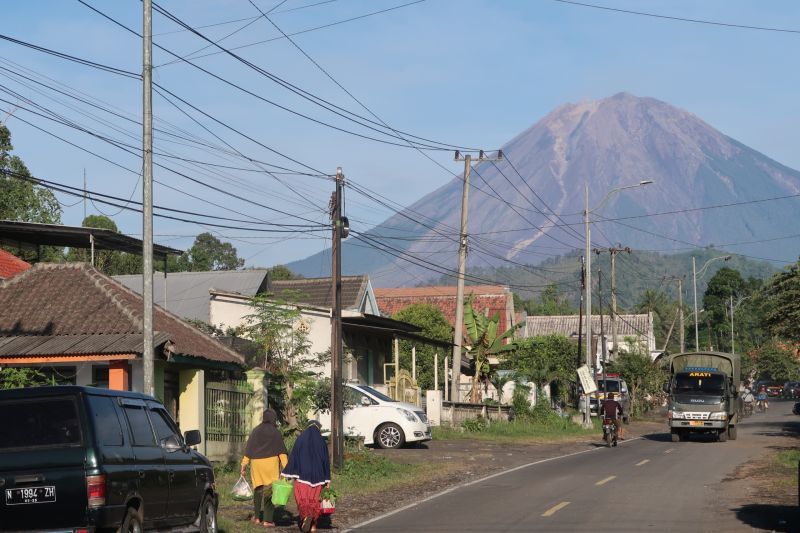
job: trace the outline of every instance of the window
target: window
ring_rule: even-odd
[[[394,402],[397,401],[388,396],[384,394],[369,386],[363,385],[357,385],[360,389],[367,392],[377,398],[383,401],[390,402]]]
[[[177,436],[178,432],[169,418],[165,410],[159,408],[154,409],[150,409],[150,418],[156,433],[159,442],[162,442],[166,439]],[[177,442],[181,442],[179,438]]]
[[[130,428],[134,446],[153,446],[155,443],[152,429],[147,416],[142,406],[125,405],[124,409]]]
[[[108,388],[109,384],[109,370],[108,366],[102,366],[94,365],[92,368],[92,385],[99,388]]]
[[[367,396],[360,392],[352,388],[348,387],[343,387],[343,401],[345,409],[363,406],[362,401],[365,399],[369,400],[371,404],[372,403]]]
[[[98,396],[89,396],[89,402],[92,413],[93,423],[94,429],[98,443],[102,446],[122,446],[123,442],[122,429],[112,399],[108,397]]]
[[[39,447],[81,445],[82,437],[75,398],[63,397],[61,398],[38,398],[34,400],[0,402],[0,450],[15,448],[35,448]]]

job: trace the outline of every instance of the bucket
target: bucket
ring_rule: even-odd
[[[292,482],[282,479],[278,479],[272,483],[272,495],[271,500],[274,506],[285,506],[288,502],[293,490],[293,486]]]

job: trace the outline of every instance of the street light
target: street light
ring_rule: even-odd
[[[734,338],[734,314],[736,309],[746,300],[752,296],[750,295],[739,298],[736,304],[734,306],[733,299],[733,293],[730,296],[730,305],[731,333],[731,353],[735,355]]]
[[[697,298],[697,280],[698,274],[701,278],[712,261],[719,260],[727,261],[731,258],[730,254],[726,256],[720,256],[709,259],[701,268],[699,272],[696,269],[695,256],[692,257],[693,273],[693,284],[695,324],[695,351],[699,352],[699,330],[698,321]]]
[[[586,303],[586,324],[587,340],[585,354],[587,368],[592,369],[591,337],[591,242],[589,214],[601,208],[608,200],[612,195],[624,190],[639,187],[653,183],[652,179],[646,179],[638,182],[638,183],[615,188],[608,191],[598,205],[592,210],[589,209],[589,191],[588,182],[585,183],[584,214],[585,240],[585,257],[586,265],[585,276],[584,299]],[[587,394],[584,409],[584,413],[583,428],[591,428],[590,403],[588,396]]]

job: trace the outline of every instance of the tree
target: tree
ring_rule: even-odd
[[[116,250],[96,250],[94,256],[94,267],[108,275],[141,274],[143,266],[141,256]],[[82,222],[82,227],[103,229],[119,233],[118,227],[112,219],[104,215],[88,215]],[[67,261],[91,262],[91,250],[84,248],[72,248],[67,251],[66,257]]]
[[[670,298],[663,292],[648,289],[643,292],[638,302],[634,307],[634,311],[638,313],[653,313],[654,331],[657,347],[663,347],[669,335],[669,340],[666,350],[675,353],[680,352],[679,314],[679,308],[678,303]]]
[[[647,399],[660,393],[666,377],[664,369],[650,359],[649,355],[643,352],[641,345],[634,339],[626,339],[628,346],[627,352],[622,350],[617,360],[610,364],[611,372],[619,373],[628,385],[631,401],[632,414],[637,415],[645,411],[648,406]]]
[[[292,272],[289,268],[284,265],[277,265],[268,269],[268,274],[272,281],[287,280],[291,280],[296,279],[302,277]]]
[[[557,334],[527,338],[517,341],[515,350],[506,354],[503,359],[503,367],[512,370],[516,375],[533,383],[537,388],[537,394],[546,386],[556,381],[559,385],[559,390],[565,393],[568,389],[567,385],[576,371],[574,352],[574,346],[565,336]]]
[[[0,370],[0,389],[22,388],[36,386],[44,385],[48,383],[47,378],[44,374],[33,368],[22,367],[18,368],[10,367],[2,367]]]
[[[763,293],[765,308],[762,323],[770,333],[781,338],[800,343],[800,261],[772,277],[764,288]]]
[[[800,378],[800,365],[794,351],[784,343],[773,341],[757,350],[753,353],[755,376],[757,380],[769,380],[781,382],[791,380],[796,380]]]
[[[294,394],[298,388],[303,389],[309,382],[317,380],[320,376],[309,369],[319,366],[323,361],[322,354],[310,354],[309,327],[300,310],[292,300],[294,295],[284,294],[284,299],[273,299],[272,294],[261,294],[251,298],[252,313],[246,316],[242,334],[261,347],[264,362],[260,365],[275,377],[273,386],[278,390],[278,408],[284,421],[294,430],[300,427],[299,417],[305,414],[303,400],[310,400],[306,395],[301,396]]]
[[[462,346],[467,347],[467,352],[470,357],[473,370],[472,384],[470,398],[472,403],[478,403],[480,394],[480,382],[489,371],[489,357],[496,356],[512,351],[516,348],[515,342],[510,340],[517,328],[513,327],[503,332],[498,332],[500,317],[499,313],[495,313],[491,318],[486,317],[483,313],[474,309],[472,305],[473,299],[472,294],[464,304],[464,320],[466,328],[466,338]]]
[[[60,224],[61,208],[54,194],[48,189],[39,185],[22,160],[18,156],[10,154],[13,150],[10,130],[4,125],[0,123],[0,219],[37,223]],[[61,258],[63,250],[55,247],[42,247],[41,254],[30,251],[9,250],[25,260],[34,263],[40,256],[42,260],[57,260]]]
[[[556,284],[550,284],[541,292],[538,303],[535,298],[521,303],[528,315],[537,316],[570,315],[575,313],[575,309],[569,301],[568,297],[562,293]]]
[[[421,328],[421,335],[429,338],[448,342],[452,340],[452,328],[439,308],[430,304],[413,304],[393,314],[392,318],[415,325]],[[422,390],[432,390],[434,379],[434,358],[436,351],[440,352],[440,365],[442,365],[444,355],[441,348],[409,341],[400,340],[400,366],[411,371],[411,349],[413,345],[417,346],[416,358],[417,366],[417,381]],[[444,368],[439,373],[439,386],[443,388],[445,379]]]
[[[224,243],[211,234],[206,232],[197,236],[191,248],[178,258],[177,262],[179,271],[190,271],[195,272],[217,270],[234,270],[244,265],[244,259],[238,258],[236,249],[229,243]]]

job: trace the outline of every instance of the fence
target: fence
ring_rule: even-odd
[[[234,381],[230,380],[223,382],[210,382],[206,384],[205,399],[205,437],[206,441],[212,441],[236,443],[245,442],[249,434],[251,417],[251,411],[249,407],[253,393],[253,387],[245,381]]]
[[[453,426],[459,426],[465,421],[482,417],[491,421],[509,421],[510,407],[506,405],[498,406],[492,406],[480,404],[443,402],[441,419],[443,423],[448,423]]]

